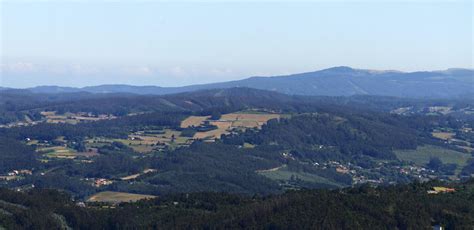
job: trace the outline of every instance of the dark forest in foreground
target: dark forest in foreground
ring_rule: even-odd
[[[470,229],[474,224],[474,184],[472,180],[461,184],[451,184],[455,192],[440,194],[426,194],[435,186],[442,186],[442,183],[436,182],[374,188],[370,186],[337,190],[315,190],[293,191],[266,197],[253,197],[219,193],[196,193],[171,195],[159,198],[114,206],[98,203],[85,207],[80,207],[66,194],[51,190],[31,190],[27,192],[15,192],[4,189],[0,190],[0,225],[9,229],[27,228],[44,229],[64,229],[70,227],[74,229],[128,229],[132,228],[197,229],[218,229],[241,228],[256,229],[357,229],[365,228],[376,229],[431,229],[431,226],[440,224],[449,229]]]

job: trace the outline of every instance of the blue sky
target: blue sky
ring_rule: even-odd
[[[469,1],[310,1],[295,2],[245,1],[240,2],[194,1],[175,2],[169,1],[15,1],[2,0],[0,4],[1,10],[1,67],[0,86],[15,87],[28,87],[40,85],[82,86],[112,83],[171,86],[232,80],[257,75],[267,76],[310,71],[342,65],[366,69],[394,69],[406,71],[423,70],[436,70],[456,67],[473,68],[473,3]]]

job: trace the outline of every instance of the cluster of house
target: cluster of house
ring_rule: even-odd
[[[314,166],[323,169],[331,168],[335,169],[336,172],[342,174],[348,174],[352,176],[353,184],[363,184],[367,183],[372,184],[380,184],[384,183],[384,179],[383,178],[373,179],[366,177],[368,176],[363,175],[359,175],[358,171],[362,171],[363,169],[362,167],[355,165],[351,163],[344,164],[337,161],[327,161],[329,162],[321,163],[316,163],[318,162],[313,163]]]
[[[93,184],[95,187],[99,187],[109,185],[113,183],[113,182],[114,181],[103,178],[96,178],[93,183]]]
[[[100,187],[109,185],[114,183],[115,181],[110,179],[102,178],[85,178],[86,181],[92,181],[92,185],[96,187]],[[155,169],[146,169],[139,173],[135,174],[120,178],[124,181],[135,179],[142,175],[150,173],[157,172],[157,170]]]
[[[366,183],[377,184],[381,184],[386,182],[383,177],[381,178],[369,178],[363,175],[360,175],[359,171],[364,171],[364,169],[359,166],[349,163],[341,163],[337,161],[330,161],[323,163],[318,163],[316,161],[313,165],[322,169],[333,168],[335,169],[337,173],[348,174],[352,176],[354,184],[361,184]],[[424,182],[436,179],[449,180],[453,180],[458,179],[454,176],[443,176],[437,175],[435,171],[419,166],[414,165],[402,166],[390,166],[383,162],[378,162],[378,166],[374,168],[370,169],[370,171],[378,171],[382,170],[388,166],[393,170],[395,170],[402,174],[415,178],[420,181]],[[391,184],[396,182],[388,182]]]
[[[30,170],[24,169],[22,170],[14,170],[8,173],[8,175],[32,175],[32,171]]]
[[[353,180],[353,184],[380,184],[384,183],[384,182],[383,178],[373,179],[369,179],[368,177],[361,175],[357,176],[353,176],[352,178]]]
[[[360,167],[350,163],[344,164],[337,161],[327,161],[329,162],[321,163],[315,162],[314,161],[313,166],[318,167],[322,169],[333,168],[337,171],[336,172],[343,174],[355,174],[357,173],[356,169],[363,169]]]
[[[0,180],[9,180],[18,179],[18,176],[27,175],[32,175],[32,171],[31,170],[23,169],[21,170],[13,170],[5,175],[0,175]]]
[[[16,127],[29,126],[36,125],[40,123],[42,123],[42,121],[16,121],[18,122],[13,122],[6,124],[2,124],[1,123],[0,128],[11,128]]]

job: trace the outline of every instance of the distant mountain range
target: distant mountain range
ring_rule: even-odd
[[[208,89],[246,87],[279,92],[292,95],[331,96],[374,95],[419,98],[437,98],[474,97],[474,69],[450,69],[443,71],[424,71],[416,72],[382,71],[355,69],[348,67],[335,67],[318,71],[281,76],[267,77],[252,77],[241,80],[217,83],[176,87],[141,86],[121,85],[106,85],[92,86],[80,88],[52,86],[41,86],[25,89],[35,93],[69,93],[78,92],[101,93],[120,93],[162,95]],[[0,90],[8,90],[5,88],[0,88]]]

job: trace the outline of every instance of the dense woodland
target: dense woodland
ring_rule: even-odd
[[[14,139],[9,139],[2,136],[0,139],[0,173],[4,173],[14,169],[23,168],[29,168],[33,167],[38,164],[35,154],[34,150],[31,146],[27,146],[20,142]]]
[[[218,109],[222,113],[251,108],[259,108],[287,112],[312,112],[321,110],[336,111],[349,109],[353,111],[362,112],[373,111],[388,112],[395,108],[412,106],[415,110],[424,108],[428,106],[442,106],[451,105],[462,108],[473,104],[472,100],[460,99],[408,99],[392,97],[366,96],[339,97],[309,96],[291,96],[274,92],[245,88],[232,88],[223,90],[208,90],[160,96],[139,96],[131,94],[100,94],[82,93],[36,94],[28,91],[14,90],[6,90],[0,91],[0,124],[23,120],[26,114],[33,119],[40,119],[39,111],[78,112],[90,112],[94,114],[111,114],[119,116],[131,113],[147,112],[180,111],[191,111],[209,114]]]
[[[359,229],[363,228],[378,229],[429,229],[435,225],[441,225],[449,229],[470,229],[474,224],[474,184],[472,180],[461,184],[447,185],[455,188],[456,192],[449,194],[427,194],[427,190],[442,183],[434,182],[423,184],[413,184],[375,188],[368,186],[338,190],[315,190],[293,191],[278,195],[263,197],[253,197],[224,193],[181,193],[129,204],[123,204],[113,208],[106,208],[101,204],[91,204],[87,207],[80,207],[66,194],[53,190],[42,190],[34,189],[27,192],[15,192],[0,188],[0,226],[10,229],[27,228],[43,229],[64,228],[70,227],[74,229],[114,229],[147,228],[184,229],[190,228],[209,229],[250,228],[280,229],[284,228],[309,229]]]

